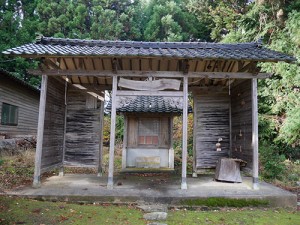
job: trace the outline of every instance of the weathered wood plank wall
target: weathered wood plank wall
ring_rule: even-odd
[[[221,157],[228,157],[229,153],[229,111],[230,99],[228,93],[224,92],[218,93],[211,91],[197,91],[199,92],[194,91],[194,108],[195,116],[194,120],[195,126],[194,135],[195,139],[195,151],[196,155],[194,157],[196,169],[211,168],[215,168],[218,160]],[[217,151],[216,146],[219,138],[222,138],[221,145],[221,151]]]
[[[91,99],[92,96],[86,93],[82,92],[77,89],[72,88],[68,90],[67,97],[67,115],[66,138],[65,160],[64,164],[68,166],[89,167],[97,167],[99,158],[99,149],[100,127],[100,101],[94,98],[94,103]]]
[[[35,135],[37,134],[37,130],[39,101],[39,95],[38,91],[35,91],[25,87],[11,79],[8,78],[4,75],[0,75],[0,119],[1,121],[2,104],[5,103],[17,106],[18,108],[18,125],[14,126],[2,125],[0,120],[0,133],[4,133],[10,137],[20,136]]]
[[[156,121],[158,120],[159,134],[158,140],[158,144],[157,148],[169,148],[170,146],[171,141],[170,128],[170,124],[172,119],[172,115],[168,113],[157,113],[159,114],[151,113],[153,114],[145,113],[128,113],[127,115],[126,113],[127,119],[127,130],[125,134],[126,136],[127,134],[127,145],[126,147],[134,148],[139,146],[140,149],[140,147],[138,143],[138,138],[139,122],[140,118]]]
[[[56,164],[61,164],[63,156],[63,145],[64,123],[64,118],[65,106],[64,99],[65,87],[64,83],[59,81],[52,77],[48,77],[47,93],[46,98],[45,120],[44,127],[44,132],[42,152],[41,169],[44,171]]]
[[[247,162],[247,167],[252,169],[252,153],[253,155],[252,148],[252,110],[251,79],[244,81],[238,85],[233,88],[231,94],[232,118],[232,157],[242,159]]]

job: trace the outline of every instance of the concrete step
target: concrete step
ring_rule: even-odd
[[[143,218],[146,220],[165,220],[167,219],[167,215],[169,215],[165,212],[150,212],[152,213],[148,213],[144,214]]]

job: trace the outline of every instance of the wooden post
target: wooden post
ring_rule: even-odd
[[[229,157],[232,158],[232,109],[231,100],[231,96],[228,97],[230,97],[229,102]]]
[[[183,121],[182,148],[182,176],[181,189],[187,189],[187,183],[186,179],[187,169],[187,137],[188,139],[187,131],[187,127],[188,117],[187,119],[188,114],[187,109],[188,111],[188,77],[184,77],[183,80]]]
[[[66,135],[67,119],[67,94],[68,82],[66,79],[65,84],[65,102],[64,119],[64,126],[63,143],[63,149],[62,166],[60,168],[59,172],[59,176],[64,176],[64,164],[65,158],[66,142]]]
[[[108,181],[107,188],[109,189],[113,189],[113,182],[114,164],[114,157],[115,139],[115,133],[116,115],[116,101],[117,83],[117,76],[114,76],[112,86],[113,86],[112,91],[112,102],[111,119],[110,138],[109,158],[109,162]]]
[[[102,163],[103,161],[103,131],[104,115],[104,101],[105,100],[101,101],[100,110],[100,125],[99,142],[99,151],[98,168],[98,172],[97,176],[100,177],[102,177],[103,173]]]
[[[37,137],[37,141],[35,159],[35,166],[33,183],[33,187],[40,187],[41,183],[41,166],[42,148],[43,144],[44,128],[45,117],[46,101],[47,90],[48,76],[44,75],[43,74],[42,79],[40,95],[39,111],[38,124]]]
[[[128,126],[128,117],[126,116],[124,116],[124,124],[123,139],[122,157],[122,169],[125,169],[126,167],[127,151],[127,140],[128,136],[127,138],[128,132],[127,134]]]
[[[252,81],[252,139],[253,159],[253,164],[252,168],[253,178],[253,189],[259,189],[258,170],[258,112],[257,93],[257,78],[253,78]]]
[[[174,142],[173,139],[173,121],[174,117],[172,114],[170,118],[169,116],[169,127],[170,133],[169,138],[170,142],[169,153],[169,167],[170,169],[174,169],[174,150],[173,146]]]
[[[194,103],[193,108],[194,108],[193,113],[193,172],[192,177],[197,178],[197,164],[196,159],[197,161],[196,148],[196,137],[197,121],[197,105],[194,97],[193,105]],[[196,93],[193,93],[193,97],[195,94]]]

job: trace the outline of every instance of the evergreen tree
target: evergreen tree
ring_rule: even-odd
[[[0,1],[0,12],[1,10],[0,19],[0,52],[13,47],[30,42],[34,39],[37,23],[37,19],[34,13],[36,6],[35,1],[25,0],[20,1],[10,0]],[[31,68],[35,66],[35,62],[30,60],[26,60],[22,58],[11,58],[1,55],[0,58],[0,67],[12,73],[16,76],[28,82],[33,85],[38,86],[39,84],[39,78],[33,77],[29,75],[26,71],[27,68]]]
[[[203,23],[197,19],[194,15],[189,13],[186,7],[186,1],[174,0],[169,1],[161,0],[150,0],[145,10],[144,25],[145,23],[144,35],[144,39],[148,41],[181,41],[198,40],[198,39],[205,40],[210,40],[209,36],[209,32],[210,32],[205,23]]]

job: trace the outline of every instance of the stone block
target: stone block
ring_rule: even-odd
[[[139,168],[160,168],[160,157],[158,156],[154,156],[152,157],[136,157],[136,167]]]

